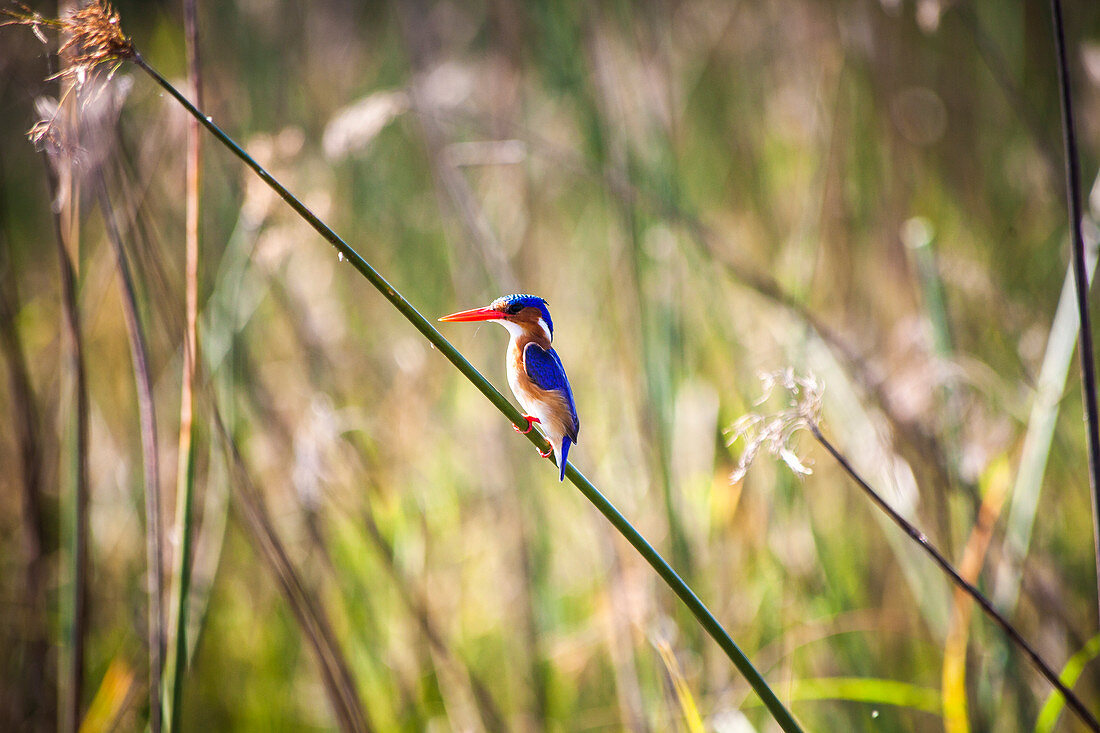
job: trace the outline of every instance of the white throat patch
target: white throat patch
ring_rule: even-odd
[[[538,320],[538,324],[541,328],[548,342],[552,342],[552,335],[548,326],[544,319],[541,316]]]
[[[518,324],[514,322],[502,319],[494,321],[507,329],[512,339],[520,337],[524,332],[523,328]]]

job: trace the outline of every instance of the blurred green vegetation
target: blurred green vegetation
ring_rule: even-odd
[[[983,535],[978,578],[1056,669],[1096,635],[1096,579],[1076,360],[1056,395],[1053,439],[1023,556],[1005,537],[1024,440],[1068,259],[1058,105],[1047,5],[888,0],[615,3],[241,1],[198,4],[206,111],[430,317],[483,304],[504,292],[531,291],[548,299],[583,426],[573,459],[683,574],[809,730],[942,730],[941,700],[959,692],[943,682],[954,599],[947,583],[804,436],[799,447],[815,472],[802,480],[764,456],[736,483],[729,482],[743,445],[726,446],[726,430],[762,393],[757,374],[792,367],[825,383],[825,431],[956,564]],[[735,669],[624,542],[401,317],[230,155],[205,139],[201,277],[203,371],[288,557],[331,624],[369,722],[378,730],[506,728],[520,730],[690,730],[683,689],[709,731],[767,730],[774,726]],[[0,28],[0,275],[14,342],[0,361],[0,617],[0,728],[35,730],[56,727],[65,550],[60,539],[66,371],[51,206],[42,156],[26,140],[39,96],[57,96],[56,61],[27,29]],[[327,730],[336,726],[316,659],[238,504],[240,487],[206,402],[199,407],[195,620],[198,633],[182,714],[186,730]],[[114,257],[88,184],[57,205],[79,218],[78,272],[90,397],[91,591],[84,705],[112,699],[119,730],[142,730],[148,717],[141,443]],[[166,513],[173,507],[183,319],[184,112],[126,65],[78,104],[85,127],[69,157],[81,177],[103,165],[137,279],[155,388]],[[962,637],[966,717],[973,730],[1032,730],[1050,689],[994,626],[975,613]],[[1100,4],[1078,0],[1065,5],[1086,188],[1100,164]],[[117,2],[124,28],[152,66],[186,87],[180,4]],[[443,332],[502,390],[505,335],[500,329],[451,326]],[[20,399],[33,407],[42,503],[27,508]],[[1100,675],[1087,663],[1075,688],[1086,702],[1100,701]],[[916,216],[931,244],[911,247]],[[28,545],[32,524],[42,528],[40,554]],[[984,497],[993,523],[978,522]]]

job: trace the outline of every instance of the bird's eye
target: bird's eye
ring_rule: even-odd
[[[511,303],[506,309],[506,313],[512,315],[516,315],[522,310],[524,306],[520,303]]]

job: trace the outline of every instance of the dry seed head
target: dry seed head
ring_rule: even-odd
[[[5,10],[1,13],[11,18],[0,26],[20,25],[29,27],[38,39],[46,43],[45,29],[59,31],[65,39],[57,52],[66,60],[63,70],[50,77],[70,80],[72,84],[50,114],[46,114],[28,131],[27,136],[37,149],[55,153],[66,149],[65,136],[58,128],[58,112],[73,88],[83,87],[101,65],[111,64],[108,79],[123,61],[137,59],[137,53],[131,40],[121,32],[120,15],[104,0],[93,1],[59,19],[45,17],[20,3],[18,11]]]
[[[738,464],[730,478],[731,482],[737,482],[743,478],[752,462],[762,449],[781,460],[797,475],[808,475],[813,473],[806,461],[798,456],[793,446],[793,440],[799,431],[816,427],[820,419],[823,387],[812,374],[802,377],[795,374],[791,367],[777,372],[760,374],[760,378],[764,386],[764,394],[755,404],[760,405],[769,400],[777,385],[787,392],[786,407],[773,414],[748,413],[737,420],[727,431],[727,445],[731,445],[741,438],[745,438],[745,447]]]
[[[59,146],[57,133],[54,127],[52,119],[42,119],[37,122],[27,131],[27,136],[37,150],[41,150],[49,148],[55,148]]]
[[[91,72],[103,64],[116,64],[136,57],[136,51],[131,40],[121,30],[119,14],[104,0],[93,1],[59,19],[47,18],[22,4],[19,11],[3,11],[12,19],[0,25],[22,25],[30,27],[37,37],[45,43],[43,27],[58,30],[67,37],[59,48],[59,55],[70,54],[67,66],[55,77],[70,78],[81,84],[89,77]]]
[[[62,28],[69,36],[59,50],[59,55],[70,51],[74,53],[69,67],[64,73],[74,73],[81,81],[92,70],[104,63],[116,63],[134,58],[136,53],[132,41],[122,33],[119,14],[107,3],[102,0],[95,0],[61,20]]]

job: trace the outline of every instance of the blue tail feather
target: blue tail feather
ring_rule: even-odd
[[[562,440],[559,458],[559,466],[560,472],[559,481],[564,481],[565,469],[566,469],[568,453],[572,442],[568,436],[564,436]]]

